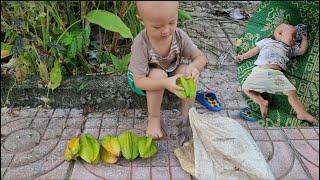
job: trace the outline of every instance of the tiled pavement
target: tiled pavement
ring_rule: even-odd
[[[131,130],[139,134],[144,134],[146,123],[146,109],[111,110],[102,112],[93,112],[84,117],[82,110],[76,109],[47,109],[25,108],[19,109],[15,108],[4,113],[5,109],[1,109],[1,179],[86,179],[175,179],[179,180],[192,179],[188,174],[183,171],[173,153],[173,149],[177,147],[177,142],[168,137],[156,142],[159,150],[155,157],[145,160],[138,159],[131,162],[126,161],[122,158],[116,165],[106,165],[102,163],[95,165],[89,165],[80,160],[73,162],[65,162],[62,157],[67,142],[71,137],[88,132],[99,138],[107,134],[117,135],[125,130]],[[201,47],[208,57],[210,62],[202,74],[199,89],[206,88],[214,89],[224,105],[224,110],[215,113],[235,119],[251,134],[260,148],[277,179],[319,179],[319,127],[279,128],[265,128],[255,123],[243,121],[239,116],[239,109],[247,105],[240,92],[236,72],[236,67],[230,58],[223,61],[218,62],[216,58],[224,52],[220,49],[226,49],[243,30],[246,22],[231,20],[223,16],[217,16],[206,10],[211,7],[197,2],[196,6],[185,4],[195,19],[185,24],[185,29],[199,47]],[[169,124],[175,123],[179,113],[175,110],[162,110],[162,117]],[[197,110],[201,113],[214,113],[208,111],[196,103]],[[169,126],[168,132],[175,131],[174,126]]]
[[[100,139],[107,134],[117,135],[125,130],[131,130],[141,135],[145,131],[146,119],[146,112],[140,109],[118,110],[91,113],[86,116],[82,116],[82,110],[74,109],[24,109],[12,109],[11,111],[1,115],[1,179],[8,179],[119,179],[192,179],[189,175],[183,171],[173,153],[173,149],[177,148],[177,142],[168,137],[156,142],[159,150],[155,157],[145,160],[138,159],[131,162],[127,161],[122,158],[116,165],[106,165],[102,162],[97,165],[90,165],[80,160],[73,162],[67,162],[63,160],[63,153],[66,146],[66,142],[72,137],[82,133],[89,132]],[[278,179],[319,179],[319,128],[302,127],[300,128],[264,128],[255,123],[245,122],[238,117],[239,110],[226,108],[225,110],[219,112],[220,115],[228,116],[238,121],[246,129],[250,132],[263,153],[267,161],[275,175]],[[175,123],[178,116],[178,111],[163,110],[162,118],[167,120],[169,124]],[[206,110],[197,105],[198,112],[213,113]],[[176,131],[175,127],[166,130],[167,132]]]

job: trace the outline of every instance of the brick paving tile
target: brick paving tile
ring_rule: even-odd
[[[302,159],[302,161],[307,168],[309,172],[310,173],[313,180],[318,180],[319,178],[319,162],[316,167],[314,164],[312,164],[308,161],[304,159]]]
[[[151,167],[151,174],[152,180],[159,180],[170,179],[169,167]]]
[[[278,176],[276,177],[282,179],[287,180],[292,180],[294,179],[305,180],[309,179],[307,174],[302,167],[301,163],[296,159],[295,158],[293,166],[290,172],[287,172],[289,173],[283,176],[285,177],[281,176],[281,177]]]
[[[297,150],[301,158],[303,158],[309,161],[314,164],[319,166],[319,152],[314,150],[306,141],[302,140],[292,140],[291,142],[296,150]]]
[[[151,167],[132,167],[132,180],[150,180],[151,176]]]
[[[172,178],[174,180],[191,180],[191,176],[180,167],[169,167],[171,168],[171,172]]]
[[[270,139],[266,131],[264,130],[251,130],[251,133],[255,141],[256,140],[270,140]]]
[[[66,109],[59,108],[55,109],[55,110],[52,116],[53,117],[67,117],[69,112],[70,112],[70,109]]]
[[[72,174],[70,179],[73,180],[81,180],[83,179],[102,180],[103,178],[98,177],[90,172],[86,169],[83,166],[80,162],[76,162],[73,169]]]
[[[129,130],[144,136],[147,122],[147,109],[125,109],[100,111],[89,113],[84,117],[82,109],[74,108],[41,109],[35,108],[13,108],[6,113],[6,108],[1,108],[1,179],[57,179],[92,180],[109,179],[113,180],[132,179],[144,179],[161,180],[165,179],[182,180],[194,179],[181,168],[179,162],[172,152],[179,146],[177,140],[167,137],[156,142],[159,151],[154,157],[147,159],[138,158],[132,162],[125,160],[122,156],[116,164],[106,164],[102,162],[95,165],[90,165],[81,160],[69,162],[64,161],[63,157],[67,142],[71,137],[86,133],[90,133],[101,140],[104,135],[118,135],[123,132]],[[198,89],[213,89],[224,106],[224,110],[217,112],[212,112],[196,102],[196,106],[199,113],[207,113],[212,115],[227,116],[237,121],[252,135],[277,179],[319,179],[319,127],[302,127],[298,128],[278,127],[264,127],[256,122],[243,121],[239,116],[240,109],[247,106],[240,87],[235,62],[228,56],[225,60],[218,62],[219,55],[234,42],[236,38],[244,31],[247,21],[233,21],[224,16],[216,16],[206,2],[183,2],[190,10],[190,14],[198,19],[206,16],[215,20],[188,21],[184,28],[198,47],[205,53],[209,61],[209,65],[201,73]],[[165,129],[166,133],[171,134],[177,132],[176,126],[180,110],[165,110],[161,109],[161,118],[167,126]],[[232,5],[237,2],[227,2]],[[208,37],[201,37],[205,33]]]
[[[299,129],[303,135],[306,139],[319,139],[319,134],[317,134],[315,130],[312,128],[308,128],[310,129]]]
[[[292,164],[294,163],[294,159],[295,159],[293,150],[291,148],[288,143],[284,142],[275,142],[273,143],[274,147],[274,153],[272,157],[268,163],[269,164],[271,169],[273,172],[275,177],[280,177],[284,176],[291,171]]]
[[[268,129],[267,131],[269,135],[271,140],[276,141],[285,141],[286,139],[286,137],[283,131],[279,129]]]
[[[65,179],[67,172],[67,171],[69,167],[69,163],[67,162],[62,163],[60,166],[59,166],[49,172],[48,173],[41,176],[35,179],[40,180],[50,180]]]
[[[291,128],[287,129],[283,128],[285,129],[283,129],[285,133],[289,139],[303,139],[303,138],[302,134],[298,131],[298,129]]]

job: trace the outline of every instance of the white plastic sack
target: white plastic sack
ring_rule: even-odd
[[[218,180],[227,179],[275,179],[272,172],[259,148],[248,132],[236,121],[230,118],[206,114],[198,114],[195,108],[191,108],[189,112],[189,116],[191,127],[193,132],[195,175],[199,180],[208,179],[214,179]]]

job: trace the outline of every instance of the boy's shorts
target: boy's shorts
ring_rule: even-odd
[[[252,70],[251,74],[249,75],[245,81],[242,86],[242,89],[252,90],[261,93],[265,92],[273,94],[283,94],[284,91],[295,90],[297,90],[296,89],[281,71],[268,68],[264,68],[259,66],[255,66]]]
[[[133,78],[133,74],[132,71],[128,70],[127,74],[128,82],[129,85],[132,90],[136,93],[143,96],[146,96],[146,91],[139,88],[135,86]],[[172,77],[172,73],[167,73],[169,78],[171,75]]]
[[[129,69],[127,73],[128,83],[129,85],[132,90],[136,93],[143,96],[146,96],[146,91],[139,88],[135,86],[133,78],[133,74]]]

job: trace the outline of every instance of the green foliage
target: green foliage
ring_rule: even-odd
[[[89,133],[83,134],[79,137],[73,137],[67,144],[64,155],[64,159],[68,161],[72,160],[76,160],[78,156],[79,156],[87,162],[92,164],[96,164],[100,159],[107,164],[112,164],[116,163],[119,159],[121,155],[127,160],[131,161],[135,159],[139,156],[143,159],[149,158],[157,153],[157,147],[152,138],[148,136],[140,136],[130,131],[126,131],[121,133],[118,137],[109,135],[105,135],[100,142],[101,144]]]
[[[126,73],[128,69],[128,65],[130,61],[131,55],[131,53],[130,53],[126,55],[121,59],[118,59],[117,57],[112,54],[110,54],[112,62],[114,66],[114,68],[110,69],[109,72],[113,73],[117,72],[121,74]]]
[[[60,85],[62,78],[61,70],[60,65],[58,61],[55,61],[54,66],[55,67],[51,70],[50,75],[50,88],[53,90],[60,86]]]
[[[89,82],[82,82],[78,90],[78,92],[88,87],[89,86]]]
[[[122,155],[123,155],[126,160],[133,160],[137,158],[139,154],[138,147],[138,141],[139,139],[137,135],[129,131],[128,131],[121,133],[118,138],[120,144],[121,150]]]
[[[59,87],[63,76],[68,75],[73,75],[104,72],[117,75],[126,73],[130,59],[130,47],[133,38],[144,28],[136,17],[137,9],[135,2],[127,1],[84,1],[80,3],[75,1],[41,1],[37,2],[31,1],[1,1],[1,50],[9,50],[7,51],[1,51],[1,57],[6,57],[11,56],[17,60],[15,67],[17,71],[16,77],[22,82],[29,75],[35,74],[41,77],[41,78],[48,88],[54,90]],[[183,21],[191,18],[186,11],[179,10],[179,19]],[[80,86],[80,90],[86,86]],[[59,61],[59,65],[55,64]]]
[[[12,45],[9,45],[11,44],[1,42],[1,51],[4,50],[11,50]]]
[[[178,19],[182,21],[184,21],[192,19],[192,18],[186,11],[179,9],[178,12]]]
[[[80,150],[79,154],[82,159],[91,164],[95,164],[98,163],[100,156],[100,146],[99,142],[95,139],[96,138],[89,133],[85,133],[87,134],[83,134],[80,138]]]
[[[181,98],[185,98],[189,99],[195,97],[197,88],[196,85],[196,83],[194,79],[190,78],[191,79],[187,79],[184,77],[179,77],[177,81],[177,85],[183,88],[183,90],[178,93],[180,97]]]
[[[107,135],[105,136],[104,136],[101,142],[101,149],[103,150],[101,155],[101,159],[106,163],[115,163],[117,162],[119,157],[120,157],[120,145],[117,137],[108,135]]]
[[[146,158],[152,157],[157,151],[157,148],[151,137],[147,136],[149,137],[142,137],[139,139],[138,146],[139,153],[141,158],[145,159]]]
[[[107,30],[120,33],[121,36],[125,38],[133,38],[132,34],[131,34],[130,30],[123,22],[119,17],[114,14],[107,11],[99,10],[93,10],[87,14],[87,20],[92,23],[96,24],[106,29]]]
[[[68,161],[73,160],[71,159],[76,160],[79,155],[80,149],[80,144],[79,140],[80,141],[79,137],[73,137],[72,139],[68,141],[67,146],[64,153],[64,159]]]

